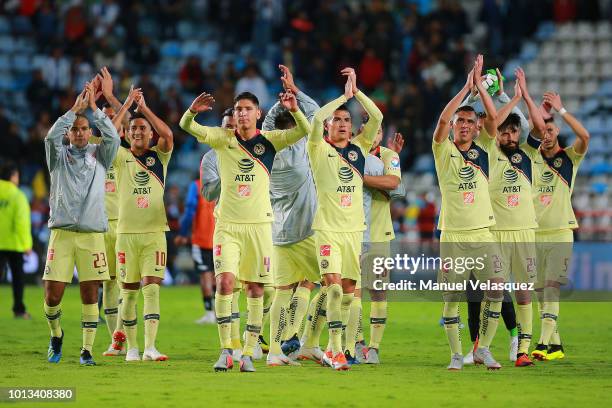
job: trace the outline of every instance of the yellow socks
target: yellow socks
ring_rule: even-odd
[[[462,354],[461,340],[459,333],[459,302],[444,302],[443,318],[445,330],[451,351],[452,354]]]
[[[261,329],[263,318],[264,301],[263,297],[253,298],[247,296],[247,305],[248,311],[246,329],[246,341],[243,350],[243,355],[252,357],[254,348],[258,341]]]
[[[286,330],[286,338],[289,339],[298,333],[309,305],[310,295],[310,289],[304,287],[298,286],[295,291],[291,300],[291,304],[295,304],[294,311],[288,320],[288,324]]]
[[[270,347],[269,352],[272,354],[279,354],[282,352],[280,343],[284,326],[285,327],[286,313],[283,313],[283,309],[288,309],[292,296],[292,289],[276,289],[275,296],[271,306],[270,315]]]
[[[91,352],[94,342],[97,329],[97,325],[99,318],[99,314],[98,303],[92,304],[82,304],[82,333],[83,349]]]
[[[215,310],[218,328],[218,332],[220,341],[221,348],[226,349],[224,348],[231,349],[232,347],[231,333],[232,327],[232,301],[233,295],[224,295],[217,293],[215,299]]]
[[[117,323],[119,314],[119,309],[118,311],[119,303],[120,290],[116,279],[114,279],[103,282],[103,291],[102,304],[105,316],[107,327],[111,338],[117,327]]]
[[[137,327],[136,304],[137,302],[138,290],[122,289],[122,302],[123,304],[121,312],[122,312],[121,316],[127,340],[127,348],[130,349],[134,348],[138,349],[137,334]]]
[[[518,327],[519,335],[518,333],[519,343],[518,354],[523,353],[527,354],[530,346],[532,335],[532,321],[533,315],[532,302],[524,305],[520,304],[516,304],[516,312]]]
[[[326,311],[327,307],[327,287],[321,287],[320,291],[313,298],[310,304],[308,320],[305,329],[304,337],[305,342],[304,343],[305,347],[319,347],[320,336],[327,319],[327,315]]]
[[[382,339],[386,325],[387,315],[387,301],[371,301],[370,320],[370,338],[369,347],[372,348],[378,349]]]
[[[341,343],[342,337],[342,315],[341,311],[343,294],[341,286],[338,284],[333,284],[328,286],[327,295],[327,312],[329,335],[332,351],[334,355],[342,351],[342,347]]]
[[[236,289],[233,293],[231,302],[231,343],[232,349],[241,349],[242,347],[240,335],[240,319],[239,300],[241,291]]]
[[[345,331],[345,350],[349,351],[350,355],[354,357],[355,355],[355,342],[359,324],[359,318],[361,314],[362,302],[360,297],[353,297],[349,310],[349,316]]]
[[[148,284],[142,288],[143,298],[144,298],[143,307],[144,328],[145,338],[145,349],[155,348],[155,343],[159,324],[160,316],[159,293],[160,286],[157,284]]]
[[[502,302],[500,301],[496,301],[484,300],[481,305],[481,318],[478,348],[488,348],[490,345],[495,335],[499,322],[499,318],[501,314]]]
[[[44,302],[44,310],[50,331],[52,337],[61,337],[62,333],[60,324],[61,310],[61,305],[59,304],[56,306],[49,306]]]

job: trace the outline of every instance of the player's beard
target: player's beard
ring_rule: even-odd
[[[510,144],[504,145],[500,145],[500,149],[508,156],[518,151],[518,143],[512,142],[508,143]]]

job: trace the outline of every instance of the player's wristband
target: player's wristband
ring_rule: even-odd
[[[559,111],[559,114],[562,116],[567,113],[567,112],[566,108],[562,107]]]

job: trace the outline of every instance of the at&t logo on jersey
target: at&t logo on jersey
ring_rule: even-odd
[[[134,178],[134,182],[141,187],[135,187],[133,190],[133,194],[151,194],[151,187],[144,187],[149,184],[150,176],[148,172],[143,170],[144,171],[139,171],[135,174]]]
[[[458,170],[458,177],[465,182],[459,183],[458,188],[459,191],[464,190],[473,189],[477,188],[477,182],[473,180],[475,176],[475,171],[473,167],[469,166],[465,166]]]
[[[504,181],[509,184],[513,184],[517,182],[519,177],[518,172],[514,169],[506,169],[503,174]],[[521,191],[521,185],[517,186],[504,186],[502,193],[517,193]]]
[[[354,176],[352,171],[350,167],[344,166],[338,170],[338,177],[342,183],[348,184],[352,181]],[[338,186],[336,191],[339,193],[353,193],[355,190],[355,186],[353,185],[346,186],[345,184]]]
[[[240,172],[245,174],[236,174],[235,181],[242,181],[240,182],[249,181],[254,181],[255,175],[251,174],[246,174],[251,172],[254,167],[254,162],[249,159],[245,158],[238,161],[238,168]]]

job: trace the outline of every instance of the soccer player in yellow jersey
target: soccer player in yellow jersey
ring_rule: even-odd
[[[202,126],[195,121],[196,114],[212,109],[214,98],[205,92],[195,99],[180,121],[181,128],[196,137],[199,142],[208,144],[216,151],[221,182],[221,194],[215,213],[217,222],[213,238],[213,252],[217,289],[215,308],[222,351],[220,357],[213,367],[217,372],[233,368],[231,333],[232,295],[236,278],[245,283],[248,309],[245,344],[240,362],[240,371],[255,372],[252,355],[260,333],[263,316],[263,296],[264,284],[272,282],[272,239],[271,224],[273,219],[269,193],[270,173],[276,152],[298,141],[311,130],[305,117],[298,107],[295,96],[289,90],[281,95],[281,104],[290,111],[296,123],[296,127],[288,130],[260,131],[257,127],[257,121],[261,116],[258,98],[248,91],[237,95],[234,101],[234,116],[237,121],[237,127],[234,131],[217,127]]]
[[[552,92],[546,92],[543,101],[557,112],[576,135],[576,139],[570,147],[561,148],[558,141],[560,129],[552,117],[545,119],[545,131],[534,162],[534,172],[533,176],[534,192],[533,200],[538,224],[536,232],[537,266],[538,273],[536,288],[539,292],[541,315],[541,334],[536,348],[532,353],[532,357],[541,360],[550,360],[564,357],[564,351],[556,329],[559,312],[559,294],[561,286],[567,284],[567,275],[572,253],[573,237],[573,230],[579,227],[572,207],[571,198],[578,169],[587,152],[590,136],[588,132],[576,118],[564,108],[559,94]],[[537,149],[537,143],[533,143],[533,148]]]
[[[360,280],[360,270],[359,259],[365,225],[363,206],[363,179],[366,156],[369,152],[382,121],[382,114],[375,104],[357,88],[355,71],[351,68],[345,68],[340,72],[347,77],[344,94],[321,108],[315,115],[312,126],[312,132],[307,144],[307,150],[316,187],[318,204],[312,228],[315,232],[315,242],[320,272],[327,287],[327,316],[331,348],[323,356],[323,363],[337,370],[348,370],[349,366],[342,349],[341,340],[343,323],[349,319],[348,312],[343,320],[341,309],[348,311],[353,300],[355,287]],[[354,95],[366,111],[370,119],[361,133],[352,139],[352,122],[350,113],[344,104]],[[323,138],[324,125],[328,133],[328,139]]]
[[[168,164],[173,148],[173,134],[169,127],[149,109],[141,92],[137,89],[131,89],[126,101],[113,121],[118,128],[128,109],[136,102],[138,114],[130,118],[127,134],[131,144],[130,148],[120,147],[113,166],[116,170],[117,188],[119,192],[119,221],[117,227],[116,252],[120,279],[122,283],[122,296],[123,304],[121,316],[127,340],[127,348],[126,361],[140,361],[137,338],[137,327],[136,306],[138,293],[142,283],[145,341],[142,360],[165,361],[168,357],[157,350],[155,344],[160,317],[159,295],[160,285],[164,277],[167,256],[165,232],[168,228],[163,197]],[[160,136],[156,146],[148,148],[154,131]]]
[[[489,149],[483,141],[496,133],[496,110],[490,97],[480,81],[483,59],[481,54],[477,56],[473,70],[469,74],[464,87],[444,108],[434,132],[432,146],[442,199],[439,227],[441,234],[440,258],[456,261],[470,256],[474,260],[481,258],[481,267],[469,268],[480,282],[503,282],[500,258],[497,253],[495,239],[488,229],[496,223],[489,196]],[[459,301],[462,288],[452,286],[458,283],[464,284],[469,280],[470,270],[453,267],[445,264],[440,270],[438,282],[449,286],[444,292],[444,303],[443,320],[452,355],[448,370],[460,370],[463,366],[463,358],[459,333]],[[497,329],[503,297],[503,291],[486,291],[483,304],[478,349],[475,353],[475,362],[482,362],[490,369],[497,369],[501,367],[490,354],[489,346]],[[477,86],[487,114],[481,132],[477,135],[477,115],[470,106],[459,107],[463,99],[473,86]],[[452,140],[448,137],[451,130],[453,134]]]
[[[490,172],[489,189],[493,211],[497,223],[489,228],[499,245],[505,281],[509,281],[511,273],[516,283],[534,284],[536,280],[536,255],[535,240],[536,216],[532,199],[533,157],[532,150],[526,142],[519,145],[521,131],[521,117],[516,113],[510,113],[522,98],[521,80],[516,80],[514,97],[497,112],[497,137],[483,138],[480,142],[488,147],[490,158]],[[514,357],[515,366],[520,367],[534,365],[527,355],[532,333],[532,307],[530,289],[519,289],[515,291],[517,304],[517,320],[519,331],[519,341],[517,353]],[[534,127],[533,133],[538,135],[543,134],[544,122],[538,110],[532,102],[527,102]],[[517,71],[517,77],[520,78],[522,71]],[[500,77],[500,87],[504,86]]]

